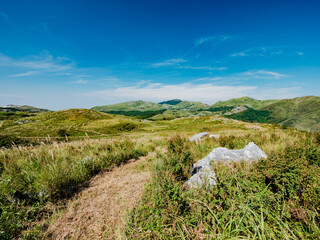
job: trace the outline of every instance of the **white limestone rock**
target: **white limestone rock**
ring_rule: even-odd
[[[216,148],[204,158],[199,161],[193,165],[193,176],[185,183],[191,188],[196,188],[204,186],[206,188],[210,188],[212,185],[216,185],[216,179],[214,171],[211,170],[211,162],[218,161],[225,163],[245,161],[249,162],[256,161],[263,158],[266,159],[267,155],[255,144],[251,141],[247,146],[242,149],[236,150],[231,150],[222,147]]]
[[[190,141],[194,141],[198,142],[201,141],[201,140],[203,137],[208,135],[208,132],[204,132],[196,134],[189,139]]]

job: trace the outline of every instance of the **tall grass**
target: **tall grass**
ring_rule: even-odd
[[[0,229],[0,239],[9,239],[17,235],[23,230],[27,228],[28,223],[37,220],[42,213],[44,205],[49,202],[55,202],[71,195],[77,190],[80,184],[89,179],[98,172],[104,169],[110,169],[114,166],[120,165],[130,159],[144,155],[149,151],[152,146],[141,143],[134,142],[128,139],[122,140],[101,140],[88,140],[68,143],[64,143],[48,145],[43,145],[35,147],[18,147],[11,149],[4,149],[0,150],[0,202],[1,206]]]
[[[126,237],[130,239],[318,239],[320,235],[320,166],[320,148],[318,140],[318,136],[294,131],[275,133],[255,133],[247,135],[226,135],[217,140],[213,139],[206,140],[199,144],[190,143],[184,137],[175,137],[168,142],[168,153],[158,155],[158,160],[154,162],[152,182],[146,190],[144,196],[138,206],[131,211],[125,230]],[[235,149],[244,147],[250,141],[257,143],[268,155],[268,159],[249,164],[244,162],[225,165],[221,163],[211,165],[217,176],[217,185],[208,190],[202,189],[187,189],[184,185],[185,179],[191,175],[190,163],[194,162],[206,155],[215,147],[221,146]],[[183,169],[183,165],[188,166],[189,170]]]

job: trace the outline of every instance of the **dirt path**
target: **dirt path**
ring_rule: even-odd
[[[111,171],[102,173],[90,180],[89,187],[77,195],[68,203],[67,208],[59,219],[48,229],[47,234],[48,238],[57,239],[121,239],[120,233],[127,210],[132,208],[137,202],[143,193],[144,185],[151,179],[148,171],[140,167],[145,163],[147,159],[154,155],[150,153],[147,157],[142,157],[136,161],[130,162]]]

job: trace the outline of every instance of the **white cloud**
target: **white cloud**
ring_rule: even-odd
[[[69,59],[63,58],[57,57],[59,58],[55,58],[51,55],[45,52],[43,54],[36,56],[31,56],[19,59],[12,58],[8,56],[1,54],[0,55],[0,66],[13,67],[17,67],[21,68],[28,69],[40,70],[50,72],[56,72],[68,70],[72,68],[73,64]]]
[[[179,63],[188,62],[185,59],[181,58],[178,58],[174,59],[170,59],[163,62],[155,63],[154,63],[149,66],[156,68],[160,67],[173,66],[181,64]]]
[[[280,49],[275,48],[277,47],[252,47],[254,48],[250,48],[243,51],[230,54],[231,57],[244,57],[253,56],[255,57],[264,56],[279,55],[283,53],[284,52]]]
[[[250,96],[256,99],[262,100],[269,99],[285,99],[292,98],[300,96],[303,96],[303,94],[301,94],[301,88],[299,87],[292,87],[288,88],[264,88],[258,89]]]
[[[70,83],[77,84],[86,84],[89,82],[85,80],[75,80],[77,81],[73,81]]]
[[[23,73],[12,75],[10,76],[12,77],[21,77],[33,75],[39,73],[36,71],[30,71],[28,72]]]
[[[151,101],[159,101],[177,98],[185,100],[194,101],[200,101],[208,103],[213,103],[220,100],[226,100],[231,98],[244,96],[254,92],[257,87],[255,86],[217,86],[213,84],[189,84],[191,83],[166,85],[158,83],[142,86],[120,87],[113,89],[109,89],[88,93],[83,95],[90,97],[97,97],[102,99],[106,99],[113,102],[131,100],[136,100],[141,99]]]
[[[280,79],[288,77],[288,75],[281,74],[277,72],[261,70],[257,70],[255,71],[249,71],[242,74],[246,75],[254,77],[253,78],[270,79]]]
[[[177,66],[174,68],[182,69],[186,69],[201,70],[215,70],[220,71],[228,69],[227,67],[218,67],[202,66],[197,67],[189,66]]]
[[[218,44],[224,42],[226,40],[232,38],[229,36],[223,35],[221,36],[212,36],[200,38],[195,41],[195,45],[198,46],[204,43],[209,42],[215,42],[213,43]]]
[[[305,53],[302,52],[295,52],[299,55],[301,56]]]

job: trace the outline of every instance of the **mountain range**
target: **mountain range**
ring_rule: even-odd
[[[235,119],[250,122],[273,123],[295,128],[301,130],[309,131],[313,132],[320,131],[320,97],[316,96],[306,96],[290,99],[258,100],[248,97],[235,98],[225,101],[220,101],[212,105],[208,105],[200,102],[183,101],[179,99],[175,99],[158,103],[149,102],[140,100],[138,101],[133,101],[110,105],[97,106],[91,109],[107,113],[129,116],[133,116],[144,119],[155,120],[166,120],[181,117],[223,115]]]

